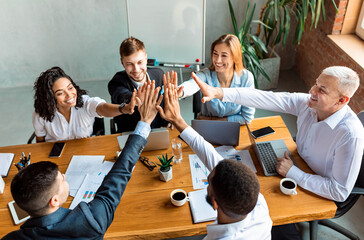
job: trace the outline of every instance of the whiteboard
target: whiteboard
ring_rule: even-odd
[[[206,4],[205,0],[126,0],[127,6],[128,30],[129,36],[135,37],[144,42],[147,54],[149,59],[155,59],[160,63],[201,64],[205,64],[205,10]]]

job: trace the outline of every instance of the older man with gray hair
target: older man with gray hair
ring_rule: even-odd
[[[358,88],[360,80],[357,73],[349,68],[339,66],[325,68],[316,81],[315,85],[310,89],[309,94],[299,93],[270,92],[253,89],[233,88],[214,88],[205,84],[194,75],[194,79],[200,87],[204,95],[203,102],[209,101],[214,98],[222,99],[223,102],[231,102],[242,105],[291,114],[297,116],[297,133],[296,140],[298,152],[303,159],[316,174],[307,173],[296,167],[286,153],[284,158],[277,158],[277,171],[280,175],[294,179],[301,187],[323,197],[341,202],[346,200],[353,188],[359,173],[363,153],[364,141],[364,131],[362,123],[348,105],[350,99]]]
[[[297,148],[300,155],[316,174],[305,173],[295,166],[287,154],[285,158],[279,158],[277,162],[277,172],[284,177],[290,177],[297,181],[298,185],[323,197],[340,202],[345,201],[352,189],[358,176],[363,152],[364,140],[364,131],[361,122],[347,104],[359,86],[359,78],[356,72],[346,67],[335,66],[324,69],[321,75],[317,78],[314,86],[310,89],[309,94],[299,93],[277,93],[251,89],[225,89],[208,87],[195,77],[196,81],[200,86],[205,96],[202,100],[207,102],[213,98],[219,98],[226,102],[231,102],[268,110],[288,113],[297,116]]]

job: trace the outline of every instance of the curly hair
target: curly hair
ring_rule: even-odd
[[[246,215],[253,210],[257,201],[260,189],[260,185],[256,174],[247,166],[235,160],[231,160],[225,159],[218,164],[215,168],[215,172],[210,182],[212,189],[214,198],[223,212],[228,216],[232,218],[238,218]]]
[[[52,89],[54,83],[60,78],[65,78],[69,79],[72,84],[75,88],[77,92],[76,108],[78,107],[82,107],[83,105],[82,95],[87,94],[87,91],[82,89],[76,84],[74,82],[60,67],[53,67],[43,72],[42,72],[34,84],[34,88],[33,88],[35,92],[34,97],[34,104],[35,112],[41,117],[45,119],[50,122],[53,120],[57,106],[57,102],[54,93]]]
[[[14,199],[18,206],[24,210],[30,215],[34,217],[39,216],[45,215],[48,209],[48,203],[51,198],[55,193],[56,182],[56,178],[58,174],[58,166],[54,163],[47,161],[43,161],[32,164],[25,168],[19,171],[14,177],[11,183],[11,192]]]

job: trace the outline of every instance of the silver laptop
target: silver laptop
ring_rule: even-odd
[[[240,127],[240,123],[236,122],[221,121],[211,120],[192,120],[191,123],[192,128],[200,134],[207,141],[212,144],[217,145],[223,145],[234,146],[239,145]]]
[[[257,156],[259,162],[262,167],[263,171],[266,176],[279,175],[276,171],[276,167],[277,157],[284,157],[284,153],[286,150],[288,154],[293,161],[294,163],[294,160],[289,151],[285,143],[282,139],[262,142],[256,143],[256,142],[253,136],[247,123],[246,124],[250,137],[251,141],[252,139],[253,148]]]
[[[143,151],[150,151],[155,150],[168,149],[169,147],[169,132],[167,128],[154,128],[156,129],[152,129],[147,139],[148,142],[145,146]],[[117,138],[121,151],[124,147],[129,135],[133,133],[134,132],[125,132],[121,134],[123,135],[117,137]]]

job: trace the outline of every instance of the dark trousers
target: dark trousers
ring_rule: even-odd
[[[296,224],[285,224],[287,225],[283,225],[273,226],[271,231],[272,239],[273,240],[302,240],[301,234],[300,233],[297,229],[295,225]]]

